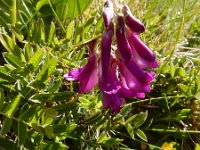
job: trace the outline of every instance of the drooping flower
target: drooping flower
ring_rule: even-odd
[[[123,16],[119,15],[118,14],[117,19],[116,35],[117,45],[117,47],[122,60],[126,61],[131,59],[131,48],[126,37],[125,28],[124,20]]]
[[[98,80],[97,73],[98,75],[97,71],[97,67],[96,60],[97,62],[96,58],[97,59],[95,55],[88,58],[91,59],[95,59],[93,60],[92,60],[90,65],[88,65],[88,69],[90,66],[91,71],[90,69],[90,73],[89,71],[88,74],[85,78],[80,79],[79,88],[78,92],[81,93],[89,92],[90,91],[94,88],[97,83]]]
[[[133,67],[133,70],[132,68],[128,68],[129,66],[127,66],[124,62],[120,62],[119,65],[120,75],[121,75],[123,79],[122,81],[125,82],[126,86],[130,89],[131,89],[136,92],[149,92],[150,90],[150,86],[147,81],[145,83],[145,80],[147,80],[144,72],[137,67],[137,65],[130,66]],[[143,77],[139,77],[137,75],[139,70],[140,73],[138,74],[144,74]],[[133,71],[135,72],[130,72]],[[142,79],[143,78],[143,81]]]
[[[143,92],[138,92],[134,89],[129,87],[127,83],[127,81],[124,75],[122,74],[125,72],[120,71],[121,87],[120,92],[119,90],[119,95],[120,97],[129,98],[143,98],[145,97],[145,93]],[[121,65],[119,63],[119,70],[123,69]],[[121,61],[120,63],[122,63]]]
[[[113,113],[118,113],[120,110],[121,105],[125,104],[124,103],[124,97],[122,97],[120,96],[121,84],[118,77],[117,78],[116,71],[117,65],[116,60],[112,57],[111,56],[110,63],[109,69],[110,68],[107,73],[106,79],[103,79],[105,78],[100,76],[105,76],[103,72],[101,73],[99,78],[100,79],[98,85],[99,83],[99,88],[100,88],[103,94],[103,108],[110,108]],[[100,73],[102,71],[101,68],[99,69]],[[103,65],[102,66],[103,68]],[[101,80],[102,79],[104,80]]]
[[[131,48],[132,55],[134,56],[133,58],[136,63],[139,67],[144,68],[142,69],[154,68],[158,67],[158,63],[155,56],[151,50],[142,42],[138,36],[138,35],[135,34],[129,30],[127,32],[128,36],[128,40],[130,44]]]
[[[119,68],[121,83],[121,88],[119,93],[120,97],[129,98],[144,98],[146,92],[150,92],[150,87],[149,83],[154,79],[155,75],[155,73],[153,72],[147,72],[141,69],[135,64],[133,60],[131,60],[127,62],[121,61],[120,60],[118,64]],[[142,74],[141,75],[141,76],[138,75]]]
[[[112,109],[110,110],[114,113],[118,113],[120,111],[120,107],[124,104],[125,101],[124,98],[119,97],[117,94],[108,94],[104,92],[103,93],[103,108],[106,109]]]
[[[126,25],[132,30],[132,32],[136,33],[134,34],[139,34],[145,31],[145,26],[139,21],[141,20],[139,20],[133,16],[128,6],[126,5],[124,5],[123,10],[123,12],[125,20]]]
[[[110,24],[113,23],[111,21],[113,17],[113,12],[114,14],[112,2],[109,0],[107,0],[104,4],[103,12],[103,16],[102,14],[104,20],[104,24],[107,30],[108,29],[110,28]]]
[[[145,71],[137,65],[134,61],[135,60],[132,60],[125,62],[125,64],[129,71],[139,80],[144,83],[146,83],[151,82],[154,78],[154,76],[152,72],[147,72]]]
[[[100,80],[105,80],[107,75],[108,75],[110,63],[111,52],[111,48],[113,33],[113,25],[111,22],[111,25],[112,27],[105,31],[102,36],[101,47],[101,56],[100,61],[101,61],[100,65],[102,72],[102,79]]]
[[[77,68],[68,72],[69,73],[64,74],[64,79],[67,81],[79,81],[79,88],[78,92],[81,93],[89,92],[90,91],[94,88],[96,84],[98,79],[96,78],[98,77],[97,74],[98,74],[97,69],[97,58],[96,54],[93,53],[94,50],[91,50],[91,52],[89,56],[87,64],[80,68]]]
[[[150,87],[149,83],[153,80],[155,76],[154,72],[149,71],[149,69],[158,67],[158,63],[153,53],[140,39],[138,34],[139,34],[145,31],[145,28],[143,24],[131,14],[131,12],[127,6],[123,6],[123,16],[120,14],[116,14],[116,31],[115,29],[116,37],[116,42],[112,42],[114,33],[114,25],[112,21],[114,14],[113,6],[111,0],[106,0],[104,6],[103,13],[102,15],[104,20],[105,30],[102,35],[100,59],[95,50],[96,41],[89,44],[89,55],[87,64],[80,68],[75,69],[70,71],[64,75],[65,80],[70,81],[79,81],[79,88],[78,92],[82,93],[90,91],[95,86],[97,82],[99,87],[102,92],[103,96],[103,109],[110,109],[114,113],[118,113],[121,107],[125,102],[125,98],[144,98],[146,92],[150,92]],[[117,48],[112,49],[112,43],[117,45]]]

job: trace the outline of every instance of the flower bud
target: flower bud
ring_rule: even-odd
[[[123,8],[124,18],[125,16],[125,22],[126,24],[134,33],[139,34],[145,31],[145,27],[144,26],[140,21],[141,20],[139,20],[133,16],[128,6],[125,5]]]
[[[131,59],[131,48],[129,44],[127,39],[126,38],[125,27],[124,20],[123,16],[119,15],[117,18],[117,22],[116,35],[117,43],[117,47],[119,51],[120,56],[122,60],[127,61]]]
[[[101,46],[101,65],[100,63],[101,73],[102,73],[101,76],[103,79],[106,79],[106,77],[108,74],[110,62],[111,52],[111,48],[113,33],[113,29],[111,28],[107,30],[103,33],[102,37]],[[111,22],[111,26],[113,27],[113,25]]]
[[[113,12],[114,14],[113,9],[113,5],[111,1],[109,0],[107,0],[104,5],[103,14],[104,24],[106,28],[107,29],[111,28],[112,24],[111,26],[111,21],[113,17]]]

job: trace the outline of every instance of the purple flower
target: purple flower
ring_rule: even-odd
[[[107,108],[112,109],[110,110],[114,113],[118,113],[120,111],[120,107],[124,104],[125,101],[124,98],[119,97],[117,94],[108,94],[104,92],[103,93],[103,108],[105,109],[109,109]]]
[[[104,3],[103,16],[104,22],[106,29],[109,29],[112,22],[111,23],[111,19],[113,18],[113,12],[114,14],[113,9],[113,5],[111,1],[109,0],[108,0]]]
[[[121,105],[125,104],[124,103],[124,98],[119,95],[120,93],[121,88],[121,84],[116,74],[116,72],[117,64],[115,59],[111,57],[110,64],[110,68],[107,76],[105,77],[108,79],[101,80],[103,77],[100,76],[99,79],[99,86],[101,90],[103,93],[103,108],[110,108],[113,113],[118,113],[120,110]],[[99,75],[103,75],[103,73],[102,73]],[[100,72],[102,71],[100,68]]]
[[[126,40],[125,27],[124,20],[123,16],[119,15],[117,18],[117,24],[116,33],[117,47],[119,51],[120,57],[121,59],[126,61],[131,59],[131,48],[129,44],[127,38]]]
[[[145,70],[157,67],[158,63],[153,53],[140,39],[137,34],[139,34],[145,31],[145,28],[143,24],[131,14],[131,12],[127,6],[123,6],[123,11],[124,17],[120,14],[116,14],[116,40],[117,50],[111,48],[112,44],[113,36],[114,32],[114,26],[112,20],[114,14],[113,5],[110,0],[106,0],[104,6],[103,15],[105,30],[102,36],[101,45],[101,54],[100,59],[97,55],[95,51],[96,45],[96,39],[89,43],[89,56],[87,64],[80,68],[75,69],[70,71],[64,75],[64,79],[68,81],[79,81],[79,87],[78,92],[83,93],[87,92],[93,89],[98,80],[98,85],[103,95],[103,109],[110,109],[114,113],[118,113],[121,107],[125,102],[125,98],[144,98],[146,92],[150,92],[150,87],[149,83],[154,79],[156,73]]]
[[[134,98],[132,97],[137,98],[144,98],[145,97],[145,93],[143,92],[137,92],[133,89],[129,88],[126,82],[127,81],[123,79],[121,82],[121,88],[118,94],[120,97],[125,98]],[[122,79],[122,76],[121,77]]]
[[[128,87],[126,88],[130,89],[136,93],[140,93],[149,92],[150,90],[150,84],[149,86],[148,81],[144,81],[147,80],[147,74],[136,65],[135,65],[133,61],[131,67],[129,64],[130,62],[126,64],[127,63],[121,62],[120,61],[119,66],[120,73],[124,87]],[[138,74],[142,76],[140,76],[138,78]]]
[[[105,80],[107,75],[108,75],[110,63],[111,52],[111,48],[113,33],[113,28],[112,28],[111,28],[107,30],[103,33],[102,37],[101,46],[101,62],[100,66],[102,71],[101,70],[102,75],[99,76],[102,76],[101,80]],[[113,27],[113,25],[111,26]]]
[[[121,87],[120,82],[116,74],[116,72],[117,64],[115,59],[111,57],[109,71],[108,69],[107,75],[104,75],[104,73],[102,69],[104,67],[102,64],[102,68],[99,69],[99,82],[98,82],[100,89],[104,92],[108,94],[117,94]]]
[[[151,82],[154,78],[154,74],[152,72],[148,73],[150,72],[146,72],[139,67],[134,61],[135,60],[129,60],[131,61],[124,62],[126,67],[127,67],[130,72],[139,80],[144,83],[146,83]]]
[[[132,31],[133,32],[136,34],[137,34],[141,33],[145,31],[145,27],[144,26],[140,21],[141,20],[136,19],[132,14],[128,6],[125,5],[123,8],[123,13],[125,18],[125,22],[126,24]]]
[[[123,96],[125,98],[129,98],[133,97],[140,98],[144,98],[145,96],[145,92],[150,92],[150,87],[149,82],[150,82],[154,79],[155,75],[155,73],[151,72],[146,72],[141,69],[135,64],[133,60],[131,60],[127,62],[120,61],[118,65],[119,67],[120,74],[122,85],[121,92],[121,96]]]
[[[148,68],[154,68],[158,67],[158,63],[155,56],[151,50],[142,42],[138,36],[139,35],[137,35],[130,31],[128,31],[128,40],[132,49],[132,51],[131,51],[133,56],[134,56],[133,58],[138,66],[141,68],[145,69]]]
[[[133,98],[131,97],[139,98],[143,98],[145,97],[145,93],[143,92],[138,92],[135,90],[131,88],[129,88],[129,85],[128,87],[127,82],[124,75],[123,76],[124,72],[122,71],[120,72],[121,84],[122,85],[119,93],[120,96],[126,98]],[[121,70],[123,70],[123,67],[120,63],[119,65],[119,69]]]
[[[70,71],[64,75],[64,79],[67,81],[80,81],[79,85],[79,89],[78,91],[79,93],[83,93],[88,92],[93,89],[97,82],[97,60],[96,55],[90,55],[88,59],[88,63],[84,66],[81,68],[77,68],[75,69]]]
[[[145,97],[145,93],[143,92],[137,92],[132,89],[127,87],[126,82],[124,82],[123,81],[122,86],[121,90],[120,90],[118,95],[121,97],[126,98],[144,98]]]
[[[120,75],[121,83],[120,96],[126,98],[133,98],[131,97],[140,98],[144,98],[145,96],[145,92],[150,92],[150,87],[149,82],[150,82],[154,79],[155,75],[155,73],[153,72],[146,72],[137,66],[133,60],[128,60],[130,61],[121,61],[118,63]]]

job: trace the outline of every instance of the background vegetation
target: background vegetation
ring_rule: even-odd
[[[146,26],[146,32],[142,34],[142,39],[155,53],[159,61],[159,68],[154,71],[158,74],[152,85],[152,91],[143,99],[128,99],[125,105],[119,114],[113,115],[102,109],[101,92],[96,88],[93,92],[81,95],[77,94],[78,83],[64,82],[63,74],[71,69],[84,65],[87,60],[87,43],[94,39],[100,39],[103,28],[102,12],[103,0],[0,0],[0,105],[0,149],[8,150],[15,149],[46,149],[50,150],[75,149],[145,149],[166,149],[199,150],[200,136],[200,42],[200,2],[196,0],[132,0],[126,1],[136,17],[140,19]]]

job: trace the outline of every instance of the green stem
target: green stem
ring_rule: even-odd
[[[20,31],[24,29],[26,27],[28,23],[32,21],[32,20],[35,16],[37,14],[37,10],[28,20],[20,29]]]
[[[27,126],[32,127],[31,124],[25,121],[20,119],[21,118],[16,118],[12,116],[10,116],[3,112],[0,112],[0,115],[2,115],[6,117],[10,118],[18,122],[22,122],[27,125]]]
[[[70,92],[73,92],[73,83],[74,82],[70,81]]]
[[[96,36],[91,38],[84,41],[82,41],[76,44],[71,47],[60,56],[59,59],[60,59],[66,56],[69,52],[70,51],[75,49],[80,46],[90,42],[91,41],[100,37],[101,37],[101,34],[100,34]]]
[[[161,149],[161,148],[155,145],[145,142],[141,140],[137,139],[134,138],[134,139],[129,136],[128,135],[121,132],[116,131],[116,133],[117,133],[130,139],[134,141],[135,141],[146,144],[147,145],[151,146],[157,149]]]
[[[161,132],[165,132],[176,133],[181,133],[179,132],[184,133],[192,133],[199,134],[200,132],[200,131],[192,130],[186,130],[172,129],[163,129],[153,128],[151,129],[147,129],[147,131]]]
[[[12,10],[11,8],[12,12],[11,11],[12,16],[11,18],[12,20],[12,26],[15,27],[16,21],[16,0],[12,0]],[[13,41],[15,41],[15,35],[13,31],[12,34]]]
[[[61,27],[65,34],[67,33],[63,25],[55,11],[50,0],[48,0],[48,2],[52,11],[54,14]]]
[[[146,102],[151,101],[164,100],[168,99],[181,98],[190,98],[194,96],[178,95],[180,96],[168,96],[160,97],[145,99],[136,101],[126,104],[128,105],[132,105],[138,103]]]

